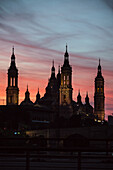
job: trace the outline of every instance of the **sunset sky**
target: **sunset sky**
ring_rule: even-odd
[[[113,113],[113,1],[111,0],[0,0],[0,104],[5,104],[6,97],[7,77],[7,70],[10,64],[10,60],[13,44],[15,48],[16,61],[19,72],[19,103],[24,99],[26,89],[28,84],[31,99],[34,103],[38,87],[40,90],[41,97],[43,97],[50,73],[53,58],[55,62],[56,74],[58,69],[58,64],[62,66],[66,43],[68,44],[69,59],[72,66],[73,92],[73,99],[76,101],[79,88],[82,98],[82,102],[85,102],[86,91],[88,91],[90,99],[90,103],[94,105],[94,80],[97,73],[98,62],[99,58],[101,59],[102,73],[105,80],[105,107],[106,115]]]

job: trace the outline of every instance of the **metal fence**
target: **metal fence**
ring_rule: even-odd
[[[48,139],[26,138],[0,138],[0,170],[65,170],[102,170],[113,170],[113,158],[112,145],[113,139],[90,139],[89,142],[89,146],[83,147],[85,146],[65,147],[63,145],[63,141],[66,139],[56,139],[54,138]]]

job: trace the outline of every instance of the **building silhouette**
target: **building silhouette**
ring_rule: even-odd
[[[37,104],[39,102],[40,98],[39,88],[38,87],[38,91],[36,95],[36,100],[34,104]]]
[[[72,102],[72,90],[73,92],[72,85],[72,68],[69,63],[69,55],[67,51],[67,44],[66,46],[66,51],[64,57],[64,63],[62,67],[61,68],[61,83],[59,91],[60,91],[60,102],[59,100],[60,105],[66,105],[66,104],[70,105]]]
[[[18,105],[19,99],[19,95],[18,80],[18,70],[16,66],[15,60],[14,47],[12,49],[12,53],[10,66],[8,70],[8,87],[6,89],[6,104],[9,105]]]
[[[80,90],[79,90],[77,98],[77,101],[78,105],[82,105],[81,95],[80,94]],[[85,100],[86,102],[86,99]]]
[[[104,79],[102,75],[101,69],[100,60],[99,61],[98,71],[95,80],[94,106],[94,110],[89,101],[88,93],[87,91],[84,104],[82,101],[82,97],[79,90],[78,92],[77,101],[74,101],[72,96],[73,92],[72,83],[72,66],[70,65],[69,58],[68,49],[66,44],[66,49],[64,55],[64,61],[63,65],[60,71],[60,65],[58,68],[58,72],[59,73],[55,74],[55,65],[53,60],[52,64],[50,78],[48,79],[48,83],[45,89],[45,93],[43,97],[40,97],[39,88],[36,96],[36,101],[33,103],[30,98],[30,93],[28,89],[28,85],[25,93],[25,97],[23,101],[19,104],[19,98],[18,75],[18,70],[16,66],[15,60],[14,47],[12,49],[11,61],[10,66],[8,70],[8,86],[6,89],[6,106],[0,106],[0,111],[1,121],[5,123],[5,120],[10,127],[11,123],[14,128],[13,122],[17,122],[17,123],[20,128],[20,124],[26,124],[27,127],[34,129],[40,127],[39,123],[44,123],[44,127],[48,126],[49,122],[54,122],[53,125],[57,124],[57,125],[61,123],[61,128],[63,123],[65,124],[66,119],[66,127],[69,123],[69,126],[77,126],[82,124],[84,125],[90,122],[95,120],[99,121],[103,121],[105,116],[104,105],[105,96],[104,95]],[[13,115],[10,118],[10,122],[7,115]],[[7,120],[3,119],[6,114]]]
[[[102,75],[100,62],[100,58],[99,61],[99,62],[97,75],[95,79],[95,87],[94,102],[94,114],[98,119],[99,120],[103,121],[105,116],[104,103],[105,99],[104,92],[104,79]]]
[[[33,103],[30,99],[30,94],[28,90],[28,86],[27,84],[27,89],[25,93],[25,97],[24,101],[21,102],[20,105],[28,105],[26,106],[30,105],[33,105]]]

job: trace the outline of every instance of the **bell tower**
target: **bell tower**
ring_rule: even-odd
[[[98,71],[97,75],[95,79],[95,87],[94,102],[94,115],[98,117],[98,120],[103,121],[105,116],[104,104],[105,100],[104,91],[104,79],[102,75],[100,62],[100,58],[99,60]]]
[[[14,46],[12,49],[11,61],[10,66],[8,70],[8,87],[6,89],[6,104],[9,105],[18,105],[19,98],[19,94],[18,81],[18,69],[16,68],[15,57],[14,50]]]
[[[62,105],[70,105],[72,101],[72,93],[73,89],[72,88],[72,68],[69,63],[69,55],[67,51],[67,44],[66,47],[66,51],[64,55],[64,63],[62,67],[61,68],[61,83],[59,91],[60,89],[60,99],[59,104]]]

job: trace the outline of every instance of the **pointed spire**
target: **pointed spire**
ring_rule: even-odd
[[[12,53],[14,56],[14,45],[12,49]]]
[[[78,95],[80,95],[80,88],[78,91]]]
[[[99,61],[98,70],[98,75],[100,78],[101,74],[101,67],[100,63],[100,59],[99,57]]]
[[[60,70],[60,66],[59,64],[58,69],[57,80],[58,90],[59,90],[61,83],[61,75]]]
[[[88,92],[87,90],[86,95],[88,98]]]
[[[52,62],[51,74],[51,78],[55,78],[55,70],[54,63],[54,59]]]
[[[66,54],[67,52],[67,42],[66,44]]]
[[[40,98],[39,87],[38,88],[38,92],[37,92],[35,104],[40,100]]]
[[[86,93],[85,103],[88,104],[89,104],[89,102],[88,91]]]
[[[80,92],[80,88],[78,91],[77,102],[79,105],[82,104]]]
[[[28,83],[27,85],[27,92],[28,90]]]
[[[25,100],[30,100],[30,94],[28,90],[28,83],[27,85],[27,89],[25,93]]]
[[[67,43],[66,45],[66,50],[64,56],[64,66],[69,66],[69,55],[67,49]]]
[[[37,95],[40,95],[39,90],[39,86],[38,89]]]
[[[78,91],[78,96],[82,96],[80,94],[80,88]]]
[[[100,64],[100,57],[99,59],[99,66]]]
[[[58,73],[60,73],[60,64],[58,67]]]
[[[68,54],[67,47],[67,42],[66,44],[66,50],[65,54]]]
[[[15,56],[14,51],[14,47],[13,45],[12,50],[11,61],[11,65],[15,66]]]
[[[54,68],[54,59],[52,63],[53,65]]]

